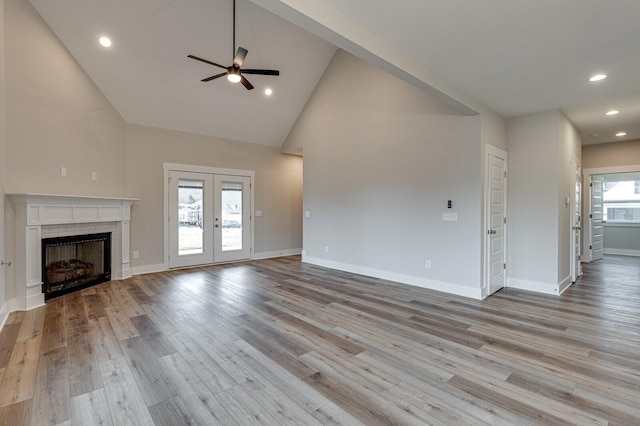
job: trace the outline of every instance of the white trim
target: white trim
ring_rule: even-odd
[[[167,171],[179,171],[199,173],[212,174],[218,174],[242,176],[248,176],[255,177],[255,171],[251,170],[222,168],[218,167],[190,165],[186,164],[170,163],[165,162],[163,165],[163,169]]]
[[[623,249],[611,248],[603,248],[603,254],[618,255],[629,256],[640,257],[640,250]]]
[[[504,171],[507,172],[507,177],[504,178],[504,217],[506,218],[507,212],[508,155],[507,151],[484,142],[482,157],[482,173],[483,177],[482,194],[483,205],[482,236],[483,245],[482,246],[482,257],[481,280],[482,284],[481,293],[481,298],[487,297],[489,290],[489,267],[490,239],[488,235],[490,216],[489,212],[490,206],[489,198],[490,196],[488,189],[489,185],[488,172],[487,168],[490,154],[504,161]],[[507,233],[508,221],[504,225],[503,247],[504,259],[504,263],[507,263]],[[507,285],[507,269],[504,273],[504,281],[503,286]]]
[[[364,275],[414,286],[462,296],[479,300],[482,299],[482,289],[463,286],[457,284],[434,280],[387,271],[356,265],[333,261],[309,256],[303,255],[302,262],[356,274]]]
[[[518,279],[507,277],[507,287],[546,294],[559,295],[563,293],[571,284],[571,276],[569,275],[557,284],[534,281]]]
[[[583,185],[581,159],[573,154],[571,163],[572,167],[571,188],[571,194],[570,198],[571,202],[569,226],[570,246],[570,269],[571,281],[575,282],[582,273],[581,263],[583,240],[582,242],[583,234],[580,228],[584,228],[583,223],[583,210],[582,206],[583,200]],[[578,211],[576,211],[576,185],[580,184],[579,193],[579,202]],[[578,230],[574,230],[576,216],[579,216]],[[576,231],[578,235],[578,252],[575,251],[576,247],[575,241]]]
[[[253,253],[252,260],[256,260],[281,257],[287,256],[298,255],[302,254],[302,248],[292,249],[274,251]]]
[[[564,291],[570,287],[573,282],[572,283],[571,275],[568,276],[558,284],[559,291],[559,295],[563,293],[564,293]]]
[[[167,269],[164,264],[156,264],[136,266],[131,268],[132,275],[142,275],[151,273],[162,272],[166,271]]]
[[[9,304],[10,306],[10,301],[6,301],[0,308],[0,331],[3,328],[7,320],[9,315],[12,311],[10,309]]]

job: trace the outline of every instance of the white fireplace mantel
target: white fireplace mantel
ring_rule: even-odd
[[[41,194],[6,194],[15,207],[16,241],[16,309],[21,310],[29,310],[44,304],[44,295],[42,291],[42,259],[41,255],[42,227],[52,225],[70,225],[72,230],[74,225],[84,225],[94,223],[115,222],[117,231],[117,239],[121,245],[114,251],[117,255],[112,268],[112,279],[124,279],[131,276],[129,253],[130,241],[129,229],[131,204],[139,199],[130,198],[96,197]]]

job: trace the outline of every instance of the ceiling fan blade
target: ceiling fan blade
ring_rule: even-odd
[[[241,67],[248,52],[248,50],[241,47],[238,47],[237,53],[236,54],[233,60],[233,64],[239,66],[237,67]]]
[[[241,75],[241,82],[245,87],[247,90],[251,90],[255,88],[254,87],[245,77]]]
[[[277,76],[281,73],[277,70],[273,70],[257,69],[242,69],[242,73],[248,74],[263,75],[268,75]]]
[[[200,80],[203,82],[207,82],[224,76],[227,75],[227,72],[225,72]]]
[[[205,59],[200,58],[193,55],[188,55],[188,59],[189,58],[203,62],[208,64],[222,68],[227,69],[227,67],[223,66]]]

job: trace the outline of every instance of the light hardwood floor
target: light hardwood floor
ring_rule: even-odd
[[[295,257],[151,274],[103,284],[49,301],[45,308],[11,314],[0,335],[0,424],[152,425],[315,424],[492,424],[640,424],[640,260],[618,257],[584,266],[585,275],[560,298],[507,289],[482,302],[303,264]]]

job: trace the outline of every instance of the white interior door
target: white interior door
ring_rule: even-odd
[[[251,214],[251,196],[250,178],[246,176],[239,176],[221,175],[215,174],[214,179],[214,218],[213,222],[214,230],[214,259],[215,263],[249,259],[251,255]]]
[[[213,179],[211,174],[174,171],[169,171],[169,248],[170,252],[169,263],[170,268],[190,266],[213,263],[213,236],[211,226],[213,222]]]
[[[590,257],[591,261],[602,259],[603,255],[603,188],[604,178],[601,176],[591,176],[590,189],[591,196],[590,199],[590,228],[591,226]]]
[[[574,177],[574,199],[572,215],[573,226],[572,227],[572,280],[574,283],[581,274],[581,261],[580,257],[581,235],[581,169],[580,165],[576,165]]]
[[[488,261],[486,266],[489,295],[504,287],[505,283],[506,247],[506,228],[505,224],[506,204],[506,179],[505,175],[506,163],[505,159],[499,157],[488,153],[487,176],[488,217],[487,230],[487,245]]]

